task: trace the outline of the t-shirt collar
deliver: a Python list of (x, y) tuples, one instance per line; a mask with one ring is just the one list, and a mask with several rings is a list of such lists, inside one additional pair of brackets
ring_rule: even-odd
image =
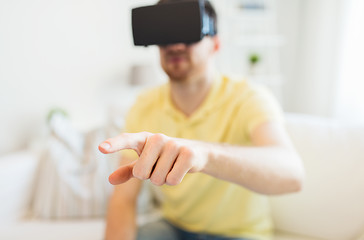
[(194, 123), (203, 119), (209, 114), (209, 112), (217, 107), (216, 103), (219, 96), (219, 90), (222, 83), (222, 78), (219, 74), (215, 74), (214, 77), (211, 88), (208, 93), (206, 97), (202, 103), (191, 116), (187, 116), (180, 111), (180, 110), (176, 108), (172, 101), (170, 94), (170, 83), (168, 82), (164, 87), (161, 94), (163, 106), (164, 111), (165, 111), (172, 117), (177, 121), (182, 122), (190, 123)]

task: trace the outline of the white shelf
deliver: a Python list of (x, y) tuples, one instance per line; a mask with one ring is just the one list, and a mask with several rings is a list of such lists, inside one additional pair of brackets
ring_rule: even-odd
[(235, 37), (232, 41), (234, 45), (241, 47), (279, 47), (283, 45), (284, 45), (285, 41), (283, 36), (277, 35), (240, 35), (242, 36)]
[[(282, 95), (283, 77), (280, 73), (280, 49), (286, 42), (285, 38), (277, 32), (277, 23), (276, 0), (239, 0), (223, 1), (213, 0), (218, 12), (221, 30), (220, 34), (225, 50), (221, 57), (220, 62), (224, 70), (230, 72), (245, 76), (247, 80), (264, 85), (270, 89), (276, 95), (278, 100), (283, 100)], [(255, 64), (254, 69), (250, 66), (249, 58), (251, 54), (255, 54), (259, 55), (259, 62)], [(252, 7), (243, 7), (249, 5)], [(256, 8), (253, 6), (261, 6)]]

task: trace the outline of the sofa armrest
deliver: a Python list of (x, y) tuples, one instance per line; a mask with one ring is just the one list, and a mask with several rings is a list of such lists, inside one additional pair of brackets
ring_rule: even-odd
[(14, 153), (8, 154), (0, 157), (0, 197), (1, 201), (0, 208), (0, 223), (10, 223), (18, 220), (23, 217), (25, 217), (28, 211), (34, 187), (34, 180), (39, 158), (39, 154), (32, 151), (20, 151)]
[(299, 114), (287, 115), (287, 130), (295, 146), (303, 161), (306, 171), (306, 180), (302, 193), (272, 197), (272, 207), (275, 224), (278, 230), (325, 239), (336, 240), (346, 240), (357, 239), (364, 227), (364, 126), (348, 125), (329, 119)]

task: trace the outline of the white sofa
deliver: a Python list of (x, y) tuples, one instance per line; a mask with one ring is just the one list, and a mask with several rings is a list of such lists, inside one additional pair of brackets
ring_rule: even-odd
[[(327, 119), (304, 115), (294, 114), (287, 114), (287, 129), (293, 141), (305, 164), (307, 175), (304, 190), (297, 194), (278, 196), (271, 197), (272, 211), (277, 231), (275, 240), (364, 240), (364, 126), (348, 126)], [(103, 238), (104, 224), (102, 217), (63, 218), (59, 220), (53, 220), (30, 217), (25, 217), (29, 211), (29, 205), (34, 192), (35, 177), (38, 173), (36, 169), (39, 163), (39, 153), (29, 150), (19, 152), (0, 157), (0, 240), (35, 239), (39, 240), (46, 239), (66, 239), (70, 240), (75, 239), (99, 240)], [(141, 212), (138, 220), (142, 222), (151, 216)], [(147, 197), (139, 201), (141, 209), (146, 206)]]

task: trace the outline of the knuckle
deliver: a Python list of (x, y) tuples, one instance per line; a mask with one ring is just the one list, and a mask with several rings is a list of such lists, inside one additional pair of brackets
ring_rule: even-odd
[(150, 181), (155, 185), (160, 186), (164, 184), (165, 183), (164, 179), (163, 179), (159, 176), (152, 175), (152, 178), (151, 176)]
[(138, 135), (143, 137), (141, 137), (137, 139), (141, 142), (145, 142), (145, 138), (146, 140), (149, 136), (149, 133), (145, 131), (141, 132), (139, 132)]
[(165, 145), (165, 147), (164, 147), (166, 151), (171, 152), (172, 152), (178, 149), (176, 142), (172, 140), (168, 140)]
[(191, 166), (193, 163), (193, 158), (194, 154), (191, 149), (186, 147), (182, 147), (180, 151), (181, 161), (182, 159), (183, 163), (189, 166)]
[(148, 137), (148, 141), (152, 142), (151, 143), (160, 145), (164, 144), (164, 143), (166, 140), (166, 136), (162, 134), (158, 133), (156, 134), (154, 134)]
[(181, 181), (181, 179), (177, 177), (172, 175), (168, 175), (166, 181), (167, 184), (173, 186), (178, 185)]
[(184, 146), (180, 148), (180, 152), (183, 157), (187, 158), (191, 158), (193, 155), (193, 153), (191, 149), (185, 146)]
[(142, 168), (138, 168), (136, 165), (133, 169), (133, 176), (141, 180), (145, 180), (149, 178), (149, 174), (145, 172)]
[(139, 136), (140, 135), (144, 137), (140, 137), (139, 140), (139, 141), (144, 143), (145, 141), (145, 139), (149, 138), (151, 134), (149, 132), (143, 131), (144, 132), (139, 132)]
[(154, 140), (155, 139), (157, 141), (163, 141), (165, 139), (165, 135), (160, 133), (156, 133), (158, 134), (155, 134), (152, 136)]

